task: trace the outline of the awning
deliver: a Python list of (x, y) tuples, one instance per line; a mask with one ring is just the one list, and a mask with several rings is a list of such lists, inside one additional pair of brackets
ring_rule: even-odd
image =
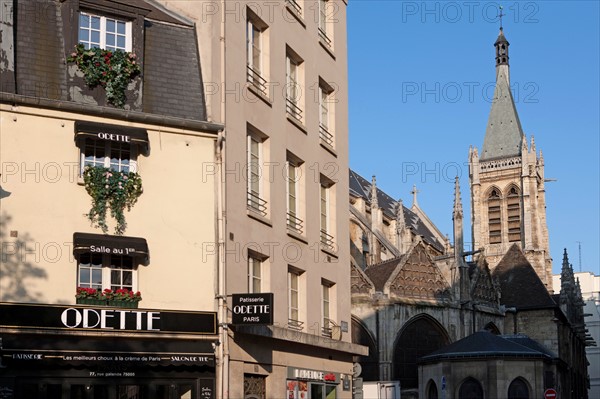
[(129, 143), (138, 146), (143, 154), (149, 152), (149, 143), (148, 134), (146, 129), (126, 126), (106, 124), (86, 121), (75, 121), (75, 141), (79, 144), (83, 140), (87, 138), (98, 140), (120, 142)]
[(144, 238), (105, 235), (84, 233), (73, 233), (73, 249), (74, 255), (85, 253), (96, 253), (107, 254), (124, 255), (134, 257), (144, 264), (149, 260), (149, 252), (147, 243)]

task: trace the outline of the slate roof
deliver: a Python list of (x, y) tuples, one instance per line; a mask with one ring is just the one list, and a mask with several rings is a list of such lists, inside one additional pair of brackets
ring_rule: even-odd
[[(143, 51), (143, 61), (142, 84), (127, 95), (129, 110), (206, 122), (205, 101), (196, 33), (193, 23), (152, 0), (107, 0), (102, 2), (102, 9), (137, 9), (144, 18), (144, 32), (136, 31), (142, 27), (133, 23), (134, 51)], [(7, 12), (15, 15), (6, 15), (7, 22), (14, 20), (14, 35), (5, 35), (0, 42), (0, 91), (45, 99), (84, 103), (88, 106), (101, 106), (105, 105), (103, 89), (99, 88), (90, 91), (87, 87), (83, 87), (85, 100), (73, 94), (81, 92), (83, 79), (75, 80), (68, 72), (69, 63), (65, 63), (65, 56), (71, 52), (64, 47), (70, 42), (70, 31), (77, 31), (77, 18), (71, 16), (70, 11), (77, 12), (76, 4), (45, 0), (23, 1), (21, 7), (10, 7)], [(36, 14), (32, 23), (32, 9), (43, 10), (43, 16)], [(15, 62), (4, 62), (15, 56)], [(135, 92), (141, 86), (141, 93)]]
[(493, 271), (493, 276), (497, 278), (499, 283), (502, 294), (500, 302), (507, 307), (526, 308), (544, 308), (556, 306), (548, 291), (531, 265), (527, 260), (517, 244), (513, 244)]
[(364, 272), (369, 278), (373, 283), (376, 291), (383, 292), (386, 283), (399, 264), (401, 264), (405, 256), (400, 257), (391, 259), (375, 264), (371, 265), (364, 270)]
[(166, 24), (146, 21), (143, 107), (145, 112), (160, 114), (196, 120), (206, 120), (203, 86), (201, 76), (199, 54), (197, 48), (197, 42), (194, 29)]
[[(497, 68), (496, 84), (491, 109), (487, 123), (485, 136), (480, 159), (483, 161), (501, 158), (507, 158), (521, 155), (521, 148), (523, 133), (520, 121), (517, 112), (509, 85), (509, 77), (505, 75), (505, 68)], [(497, 41), (506, 41), (502, 31)]]
[[(403, 206), (404, 215), (405, 221), (408, 226), (415, 234), (423, 237), (424, 241), (443, 252), (445, 247), (428, 228), (418, 215), (408, 208)], [(350, 177), (349, 182), (350, 194), (363, 199), (367, 204), (371, 204), (370, 198), (371, 188), (371, 183), (357, 173), (350, 169), (349, 172)], [(377, 196), (379, 207), (381, 207), (385, 215), (391, 219), (395, 219), (396, 212), (399, 202), (395, 200), (385, 192), (377, 188)]]
[(513, 335), (502, 335), (502, 337), (508, 340), (537, 351), (544, 354), (553, 359), (558, 358), (556, 354), (546, 347), (538, 342), (523, 334), (517, 334)]
[(430, 362), (443, 359), (480, 358), (496, 357), (509, 358), (538, 358), (549, 359), (553, 356), (547, 355), (547, 350), (541, 351), (513, 341), (500, 336), (495, 335), (487, 331), (480, 331), (468, 336), (419, 359), (422, 362)]

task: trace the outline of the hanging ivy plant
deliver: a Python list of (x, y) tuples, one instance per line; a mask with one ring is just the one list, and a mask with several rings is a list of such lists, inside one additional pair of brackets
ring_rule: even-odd
[(142, 192), (142, 181), (140, 176), (134, 172), (118, 172), (108, 168), (93, 166), (86, 166), (83, 174), (85, 187), (87, 192), (92, 197), (92, 206), (89, 213), (85, 216), (97, 227), (101, 228), (104, 233), (108, 233), (108, 227), (106, 219), (108, 210), (110, 207), (110, 215), (116, 220), (115, 235), (122, 235), (126, 228), (126, 222), (124, 214), (125, 208), (128, 212), (137, 201)]
[(126, 52), (119, 50), (113, 51), (96, 48), (86, 49), (81, 43), (75, 47), (75, 51), (66, 60), (75, 63), (79, 69), (84, 75), (84, 79), (87, 86), (93, 89), (99, 85), (105, 88), (107, 101), (116, 107), (123, 108), (126, 101), (126, 97), (125, 92), (129, 83), (142, 71), (136, 61), (137, 57), (134, 53)]

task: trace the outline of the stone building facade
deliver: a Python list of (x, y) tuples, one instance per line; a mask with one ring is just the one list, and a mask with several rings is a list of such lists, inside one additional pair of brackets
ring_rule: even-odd
[[(0, 162), (2, 166), (0, 206), (0, 396), (15, 399), (150, 397), (215, 397), (217, 372), (214, 348), (219, 344), (216, 293), (218, 255), (204, 249), (216, 245), (217, 217), (223, 198), (222, 176), (218, 173), (208, 175), (203, 167), (220, 163), (223, 125), (207, 121), (200, 62), (194, 24), (178, 14), (146, 1), (2, 1), (0, 24)], [(116, 94), (114, 69), (121, 70), (120, 78), (137, 67), (139, 71), (124, 82), (125, 102), (111, 102), (109, 94)], [(85, 71), (101, 79), (95, 86), (86, 80)]]
[(473, 146), (469, 151), (469, 178), (471, 193), (472, 242), (475, 249), (483, 249), (491, 269), (495, 267), (514, 242), (519, 245), (547, 288), (551, 290), (552, 261), (550, 257), (546, 212), (544, 173), (544, 161), (541, 149), (538, 156), (533, 136), (528, 144), (519, 119), (510, 88), (509, 53), (509, 44), (501, 28), (498, 38), (494, 44), (496, 51), (496, 85), (481, 154)]
[(509, 88), (508, 43), (501, 29), (496, 42), (496, 88), (481, 155), (472, 147), (469, 153), (471, 200), (471, 230), (475, 251), (465, 252), (463, 236), (464, 219), (458, 179), (455, 186), (453, 217), (453, 243), (443, 236), (417, 204), (415, 188), (411, 209), (377, 189), (375, 177), (370, 182), (350, 170), (350, 236), (352, 260), (352, 316), (354, 341), (370, 348), (369, 356), (359, 358), (363, 369), (362, 378), (367, 381), (400, 380), (402, 398), (535, 398), (551, 388), (558, 392), (558, 397), (587, 398), (588, 375), (585, 348), (589, 340), (583, 328), (582, 300), (567, 269), (564, 274), (560, 294), (552, 295), (548, 234), (545, 216), (544, 170), (543, 157), (537, 155), (533, 139), (528, 147)]

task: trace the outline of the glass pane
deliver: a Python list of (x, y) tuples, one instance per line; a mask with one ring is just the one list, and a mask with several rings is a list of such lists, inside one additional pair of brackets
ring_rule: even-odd
[(106, 31), (109, 32), (115, 32), (115, 20), (109, 19), (107, 19), (106, 22)]
[(326, 399), (335, 399), (336, 397), (336, 388), (337, 387), (328, 385), (325, 387), (326, 395)]
[(117, 36), (117, 47), (121, 49), (125, 49), (126, 45), (126, 43), (125, 36)]
[(97, 286), (102, 286), (102, 270), (98, 268), (92, 270), (92, 277), (91, 281), (92, 285)]
[(95, 30), (100, 30), (100, 17), (92, 16), (91, 19), (91, 28)]
[(127, 286), (128, 288), (132, 286), (132, 272), (130, 271), (123, 271), (122, 275), (122, 279), (123, 279), (122, 285)]
[(117, 33), (119, 33), (121, 35), (125, 35), (126, 31), (126, 23), (122, 21), (117, 21)]
[(324, 397), (324, 385), (312, 383), (310, 387), (310, 389), (311, 399), (323, 399)]
[(116, 286), (120, 286), (121, 284), (121, 274), (120, 270), (112, 270), (111, 273), (111, 285)]
[(86, 392), (85, 385), (77, 385), (73, 384), (72, 386), (71, 384), (70, 395), (70, 399), (85, 399), (86, 397)]
[(117, 385), (117, 399), (149, 399), (148, 387), (144, 385)]
[(192, 391), (192, 386), (187, 384), (180, 384), (179, 387), (178, 394), (177, 398), (182, 399), (192, 399), (193, 389)]
[(91, 31), (91, 42), (94, 43), (100, 43), (100, 32), (98, 31)]
[(107, 47), (110, 46), (114, 47), (115, 43), (115, 35), (113, 34), (108, 34), (107, 32), (106, 39), (106, 45)]
[(84, 14), (80, 14), (79, 22), (79, 26), (82, 27), (88, 28), (90, 23), (90, 18), (89, 16)]
[(158, 385), (157, 384), (156, 389), (154, 396), (155, 399), (170, 399), (169, 392), (170, 388), (169, 385)]
[(89, 40), (89, 31), (81, 28), (79, 30), (79, 42), (85, 41), (86, 42), (90, 41)]
[(88, 284), (90, 281), (90, 269), (84, 267), (80, 267), (80, 272), (79, 285), (82, 286), (85, 284)]

